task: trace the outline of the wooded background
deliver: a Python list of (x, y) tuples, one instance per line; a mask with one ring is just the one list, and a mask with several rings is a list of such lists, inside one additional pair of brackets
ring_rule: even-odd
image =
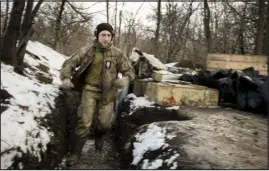
[[(147, 10), (153, 10), (154, 15), (147, 16), (149, 22), (155, 23), (156, 27), (149, 27), (143, 24), (148, 21), (141, 21), (137, 18), (137, 14), (144, 12), (138, 9), (135, 13), (131, 13), (118, 7), (120, 2), (115, 1), (111, 2), (107, 1), (105, 14), (107, 20), (114, 28), (116, 35), (114, 42), (114, 46), (121, 48), (128, 57), (133, 47), (138, 47), (144, 52), (153, 54), (164, 63), (175, 62), (181, 62), (181, 64), (196, 67), (204, 67), (206, 63), (206, 57), (208, 53), (240, 54), (253, 55), (269, 55), (269, 0), (263, 0), (231, 2), (227, 0), (219, 1), (214, 1), (204, 0), (200, 2), (174, 2), (170, 0), (163, 2), (159, 0), (156, 3), (157, 8)], [(28, 40), (36, 40), (66, 55), (71, 55), (88, 41), (94, 40), (92, 24), (94, 14), (103, 11), (91, 12), (91, 7), (86, 7), (80, 4), (65, 0), (60, 0), (53, 2), (49, 2), (29, 0), (7, 0), (1, 3), (1, 60), (6, 63), (15, 66), (15, 70), (20, 73), (24, 67), (23, 60), (24, 54), (27, 53), (26, 48)]]

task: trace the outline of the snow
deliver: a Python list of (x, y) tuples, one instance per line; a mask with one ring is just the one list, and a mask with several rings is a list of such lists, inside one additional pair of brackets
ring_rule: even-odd
[[(1, 89), (4, 89), (14, 97), (9, 100), (10, 104), (5, 105), (7, 109), (1, 113), (1, 154), (1, 169), (7, 169), (13, 164), (13, 160), (16, 156), (20, 157), (22, 155), (21, 150), (24, 154), (28, 151), (34, 156), (41, 160), (40, 152), (46, 150), (47, 143), (48, 143), (53, 135), (53, 133), (48, 131), (45, 127), (41, 126), (37, 120), (51, 113), (51, 108), (55, 106), (54, 99), (59, 95), (59, 84), (61, 84), (59, 77), (59, 70), (66, 57), (63, 55), (38, 42), (34, 42), (30, 41), (26, 49), (38, 57), (36, 58), (26, 53), (24, 62), (30, 65), (31, 68), (26, 68), (24, 72), (27, 76), (26, 77), (13, 72), (14, 68), (1, 62)], [(43, 84), (35, 79), (35, 72), (41, 72), (37, 67), (40, 63), (49, 67), (49, 74), (51, 74), (53, 78), (53, 84)], [(23, 168), (23, 164), (19, 162), (19, 168)], [(9, 153), (6, 152), (8, 149)]]
[[(146, 52), (142, 52), (144, 57), (148, 60), (151, 65), (157, 69), (163, 70), (167, 70), (168, 68), (167, 66), (163, 64), (160, 60), (153, 55), (145, 53)], [(129, 59), (135, 62), (138, 62), (139, 56), (140, 58), (139, 54), (134, 51), (135, 49), (139, 49), (137, 48), (133, 48), (132, 52), (129, 58), (131, 58)]]
[(168, 71), (162, 70), (158, 71), (154, 71), (157, 73), (171, 75), (176, 75), (173, 73)]
[[(133, 94), (128, 94), (126, 97), (127, 99), (132, 98), (135, 100), (132, 100), (130, 106), (130, 110), (128, 114), (128, 115), (132, 115), (136, 110), (142, 107), (156, 107), (154, 106), (155, 104), (155, 102), (154, 101), (150, 101), (148, 100), (144, 97), (137, 97), (135, 94), (131, 93)], [(122, 118), (124, 115), (123, 113)]]
[(169, 167), (171, 165), (176, 158), (180, 156), (177, 152), (176, 155), (175, 153), (172, 157), (171, 155), (171, 158), (165, 160), (165, 163), (167, 163)]
[(177, 162), (174, 162), (172, 167), (169, 169), (176, 169), (178, 166)]
[(173, 67), (179, 62), (172, 62), (174, 63), (170, 63), (164, 64), (169, 67)]
[[(136, 142), (133, 143), (134, 147), (133, 152), (133, 159), (132, 163), (133, 165), (137, 165), (143, 157), (144, 154), (148, 151), (153, 151), (158, 149), (162, 147), (165, 143), (165, 136), (166, 132), (165, 128), (161, 128), (153, 123), (149, 125), (147, 131), (141, 134), (139, 133), (135, 134)], [(156, 169), (161, 166), (157, 165), (161, 162), (157, 161), (155, 166), (156, 168), (154, 169)], [(144, 167), (149, 167), (149, 165), (148, 164), (144, 164)], [(142, 168), (145, 169), (147, 168)]]
[(154, 151), (160, 149), (164, 150), (164, 149), (168, 148), (168, 149), (164, 151), (170, 151), (172, 150), (166, 142), (167, 139), (170, 140), (177, 136), (172, 133), (168, 133), (166, 127), (159, 127), (156, 123), (152, 123), (148, 125), (146, 132), (140, 133), (139, 131), (135, 136), (136, 140), (133, 144), (134, 148), (132, 152), (133, 152), (133, 158), (132, 165), (138, 165), (141, 161), (142, 159), (142, 169), (157, 169), (161, 167), (165, 162), (169, 167), (170, 165), (170, 169), (176, 169), (178, 165), (177, 164), (176, 159), (181, 155), (174, 151), (174, 155), (167, 159), (163, 159), (157, 158), (152, 161), (149, 161), (149, 159), (145, 158), (144, 154), (150, 151)]
[[(34, 59), (31, 55), (27, 54), (25, 56), (24, 61), (29, 64), (29, 65), (35, 69), (39, 69), (36, 67), (40, 64), (42, 64), (49, 67), (49, 73), (52, 75), (53, 81), (52, 83), (56, 85), (61, 85), (61, 81), (59, 77), (59, 70), (60, 70), (63, 63), (67, 58), (67, 57), (42, 44), (38, 42), (34, 41), (29, 41), (28, 45), (27, 46), (27, 50), (31, 52), (31, 53), (35, 55), (40, 59)], [(28, 68), (26, 72), (30, 72), (33, 76), (33, 72), (31, 72)]]
[(157, 159), (155, 160), (150, 163), (149, 164), (147, 159), (146, 161), (144, 160), (143, 166), (142, 164), (142, 169), (157, 169), (162, 166), (163, 162), (163, 160), (161, 159)]
[(179, 106), (172, 106), (170, 107), (166, 107), (166, 109), (171, 110), (177, 110), (181, 107)]

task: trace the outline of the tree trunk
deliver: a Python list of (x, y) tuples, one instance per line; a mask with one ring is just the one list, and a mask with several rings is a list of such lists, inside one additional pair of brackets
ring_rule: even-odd
[(119, 16), (119, 24), (118, 33), (118, 37), (117, 42), (118, 46), (120, 46), (119, 42), (120, 43), (121, 34), (121, 30), (122, 16), (122, 11), (120, 11)]
[(245, 31), (244, 27), (246, 18), (246, 13), (247, 3), (245, 3), (245, 5), (243, 9), (243, 13), (241, 17), (240, 18), (239, 33), (239, 45), (240, 53), (244, 55), (245, 54), (245, 50), (244, 35), (244, 29)]
[[(264, 45), (265, 49), (264, 47), (265, 51), (265, 55), (268, 56), (269, 59), (269, 50), (268, 46), (269, 48), (269, 0), (267, 0), (267, 25), (265, 37), (265, 47)], [(269, 60), (268, 61), (268, 62), (269, 63)], [(269, 67), (268, 67), (268, 70), (269, 68)]]
[[(228, 33), (227, 29), (224, 29), (223, 32), (223, 48), (222, 53), (227, 53), (228, 41)], [(227, 13), (227, 7), (228, 6), (224, 5), (224, 15), (225, 13), (224, 18), (224, 27), (227, 28), (227, 27), (228, 21), (229, 23), (228, 16), (226, 15)]]
[(117, 46), (117, 42), (116, 38), (117, 28), (116, 30), (117, 26), (117, 0), (116, 0), (115, 13), (115, 25), (114, 30), (115, 36), (113, 40), (114, 41), (114, 45)]
[(34, 18), (37, 14), (37, 12), (39, 9), (41, 5), (44, 0), (40, 0), (33, 10), (33, 6), (34, 0), (27, 0), (27, 4), (24, 19), (22, 25), (21, 33), (19, 41), (19, 44), (16, 50), (16, 54), (18, 62), (18, 63), (15, 67), (15, 71), (20, 74), (24, 73), (23, 72), (23, 63), (24, 57), (26, 50), (27, 45), (30, 38), (33, 33), (33, 31), (32, 27)]
[(22, 14), (24, 9), (25, 4), (25, 0), (14, 0), (9, 23), (7, 31), (4, 37), (3, 44), (1, 51), (1, 60), (7, 64), (12, 64), (10, 65), (16, 66), (17, 64), (16, 49), (17, 41), (19, 37)]
[(34, 0), (27, 0), (27, 4), (24, 16), (22, 25), (21, 26), (21, 30), (19, 38), (19, 45), (16, 51), (17, 61), (18, 59), (18, 65), (14, 67), (19, 67), (23, 62), (23, 58), (24, 54), (23, 51), (25, 51), (26, 47), (26, 43), (28, 43), (24, 40), (26, 36), (27, 37), (28, 37), (27, 34), (32, 25), (31, 17), (32, 13), (33, 5)]
[(6, 0), (7, 5), (6, 6), (6, 14), (3, 25), (2, 34), (3, 36), (5, 33), (7, 28), (9, 15), (8, 16), (9, 6), (9, 0)]
[(131, 39), (130, 41), (131, 37), (131, 32), (132, 26), (131, 22), (132, 22), (131, 20), (128, 27), (127, 38), (127, 45), (126, 56), (128, 56), (130, 52), (130, 47), (131, 45), (130, 43)]
[(211, 37), (210, 24), (210, 11), (207, 0), (204, 0), (204, 28), (206, 40), (207, 41), (208, 53), (211, 53), (212, 51), (212, 41)]
[(60, 8), (59, 14), (56, 20), (55, 36), (54, 44), (53, 45), (53, 49), (56, 50), (58, 41), (59, 41), (60, 37), (60, 32), (61, 26), (62, 16), (64, 9), (64, 7), (66, 0), (62, 0)]
[(158, 48), (159, 34), (161, 19), (161, 0), (158, 0), (157, 15), (157, 22), (155, 35), (154, 48), (154, 54), (156, 58), (158, 54)]
[(107, 16), (107, 23), (109, 23), (109, 0), (106, 0), (106, 4)]
[(258, 55), (262, 55), (263, 53), (263, 43), (264, 29), (265, 21), (264, 17), (265, 13), (265, 0), (258, 0), (259, 12), (258, 27), (256, 40), (255, 45), (255, 54)]
[(27, 4), (24, 16), (23, 21), (21, 28), (20, 40), (21, 42), (21, 40), (24, 36), (24, 35), (29, 29), (30, 26), (31, 28), (31, 17), (33, 8), (33, 4), (34, 0), (27, 0)]

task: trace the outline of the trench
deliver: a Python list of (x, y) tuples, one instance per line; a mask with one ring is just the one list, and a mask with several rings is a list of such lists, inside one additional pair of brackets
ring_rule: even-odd
[(104, 145), (102, 150), (102, 154), (98, 153), (95, 152), (94, 140), (94, 136), (89, 137), (83, 148), (81, 158), (78, 163), (73, 166), (69, 167), (66, 167), (65, 165), (60, 168), (64, 169), (70, 169), (74, 170), (79, 169), (96, 169), (101, 170), (106, 169), (107, 170), (121, 169), (120, 166), (120, 158), (119, 154), (115, 148), (115, 146), (113, 140), (113, 136), (114, 138), (113, 132), (110, 132), (105, 135), (104, 140)]
[[(125, 118), (123, 123), (123, 118), (119, 119), (118, 125), (112, 130), (105, 135), (104, 140), (104, 146), (102, 151), (102, 155), (95, 152), (94, 139), (94, 135), (90, 136), (84, 146), (82, 151), (82, 155), (80, 160), (75, 166), (69, 167), (63, 166), (62, 169), (107, 169), (111, 170), (118, 169), (127, 169), (130, 162), (130, 156), (126, 155), (124, 151), (120, 150), (124, 147), (128, 140), (136, 131), (140, 126), (145, 124), (149, 124), (153, 122), (164, 121), (183, 121), (192, 119), (182, 113), (181, 113), (176, 110), (168, 110), (162, 107), (156, 107), (150, 108), (141, 108), (136, 111), (131, 115)], [(120, 131), (119, 129), (125, 129)], [(119, 148), (117, 147), (122, 146)]]

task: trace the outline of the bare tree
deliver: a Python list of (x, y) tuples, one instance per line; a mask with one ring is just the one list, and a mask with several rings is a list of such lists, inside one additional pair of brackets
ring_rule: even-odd
[(6, 10), (5, 15), (7, 16), (5, 16), (2, 30), (2, 35), (4, 35), (6, 31), (8, 23), (9, 17), (8, 13), (9, 11), (9, 0), (6, 0)]
[[(91, 28), (90, 24), (93, 13), (86, 12), (86, 9), (88, 12), (90, 8), (86, 8), (82, 7), (77, 4), (73, 4), (67, 0), (66, 0), (64, 8), (62, 12), (61, 22), (59, 27), (59, 38), (56, 40), (57, 44), (55, 50), (66, 55), (70, 55), (79, 48), (85, 44), (85, 42), (91, 41), (92, 33), (90, 28)], [(37, 40), (44, 44), (53, 48), (55, 41), (56, 30), (55, 29), (57, 18), (59, 18), (59, 12), (61, 8), (62, 4), (61, 2), (57, 3), (47, 3), (43, 5), (35, 22), (35, 30), (34, 34), (32, 38), (33, 40)], [(101, 10), (96, 12), (102, 12)]]
[(241, 54), (245, 54), (245, 48), (244, 35), (245, 27), (244, 29), (246, 14), (246, 9), (247, 5), (246, 3), (243, 9), (243, 13), (240, 18), (239, 25), (239, 33), (238, 35), (239, 47)]
[(107, 23), (109, 23), (109, 0), (106, 0), (106, 4), (107, 14), (106, 12), (107, 16)]
[[(119, 23), (118, 34), (118, 38), (116, 42), (117, 44), (117, 46), (119, 46), (119, 42), (121, 37), (121, 31), (122, 17), (122, 11), (120, 11), (119, 16)], [(116, 28), (115, 27), (115, 29), (116, 29)]]
[[(162, 23), (163, 27), (162, 34), (162, 39), (164, 46), (162, 47), (164, 53), (159, 55), (166, 57), (160, 60), (167, 62), (173, 62), (177, 58), (183, 55), (179, 55), (179, 54), (182, 49), (184, 40), (184, 35), (187, 30), (185, 30), (187, 25), (188, 21), (193, 13), (197, 8), (193, 10), (192, 6), (193, 2), (190, 3), (186, 9), (185, 6), (180, 7), (176, 4), (178, 3), (170, 2), (166, 5), (166, 12), (164, 15), (163, 21)], [(186, 10), (186, 14), (185, 14), (180, 11), (185, 11)]]
[(257, 34), (255, 45), (255, 54), (260, 55), (264, 54), (263, 53), (263, 43), (264, 31), (265, 19), (264, 15), (265, 17), (265, 0), (258, 0), (259, 12), (258, 25), (257, 23), (258, 27)]
[[(266, 20), (267, 26), (265, 36), (265, 41), (264, 45), (265, 49), (265, 55), (267, 55), (269, 59), (269, 47), (268, 49), (269, 45), (269, 0), (267, 0), (267, 16), (266, 14), (267, 22)], [(267, 61), (268, 63), (268, 67), (269, 65), (269, 60)], [(269, 66), (268, 69), (269, 71)]]
[(13, 64), (15, 67), (18, 63), (16, 56), (16, 45), (20, 34), (20, 30), (22, 14), (24, 9), (25, 4), (25, 0), (14, 0), (9, 23), (7, 30), (7, 31), (4, 37), (3, 44), (1, 51), (1, 60), (6, 63), (9, 64)]
[(33, 34), (33, 30), (32, 27), (35, 16), (36, 16), (39, 9), (44, 0), (39, 0), (33, 11), (33, 6), (34, 0), (27, 0), (27, 4), (24, 19), (21, 28), (21, 32), (19, 40), (19, 44), (16, 50), (16, 56), (18, 61), (18, 65), (16, 66), (15, 67), (15, 71), (21, 74), (23, 73), (23, 62), (27, 44), (29, 40), (31, 35)]
[[(115, 21), (114, 32), (116, 36), (117, 31), (116, 27), (117, 29), (117, 0), (116, 0), (115, 11)], [(116, 43), (116, 38), (115, 36), (113, 40), (114, 42), (115, 47), (117, 42)]]
[(56, 51), (57, 44), (61, 36), (60, 37), (60, 32), (62, 20), (62, 16), (63, 14), (64, 8), (66, 1), (67, 0), (62, 0), (61, 3), (59, 14), (56, 20), (55, 35), (54, 44), (53, 42), (53, 47)]
[(210, 11), (207, 0), (204, 0), (204, 30), (207, 43), (208, 51), (210, 54), (212, 51), (212, 41), (211, 37), (210, 24)]
[(135, 29), (133, 29), (135, 25), (137, 15), (144, 3), (144, 1), (137, 10), (135, 14), (128, 17), (123, 16), (125, 23), (126, 21), (127, 32), (125, 35), (124, 43), (126, 50), (126, 55), (128, 56), (131, 51), (132, 46), (131, 43), (132, 45), (131, 37), (134, 37), (131, 35), (136, 34), (132, 31)]
[(156, 30), (155, 34), (154, 47), (154, 54), (156, 57), (158, 53), (158, 49), (159, 33), (160, 29), (161, 17), (161, 0), (158, 0), (157, 13), (157, 17)]

